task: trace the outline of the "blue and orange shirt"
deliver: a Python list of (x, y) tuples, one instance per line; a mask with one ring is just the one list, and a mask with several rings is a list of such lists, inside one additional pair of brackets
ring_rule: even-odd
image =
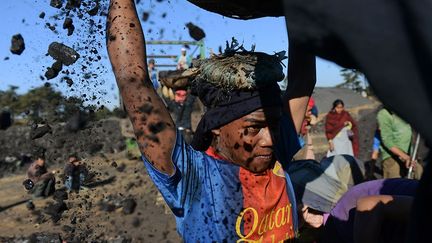
[(210, 151), (206, 153), (195, 150), (184, 142), (179, 132), (173, 150), (172, 157), (176, 170), (174, 175), (170, 176), (157, 170), (143, 157), (148, 173), (176, 217), (177, 230), (186, 242), (285, 242), (295, 238), (297, 219), (295, 200), (290, 180), (284, 168), (299, 148), (297, 135), (289, 117), (283, 117), (281, 121), (281, 132), (283, 138), (277, 143), (276, 152), (279, 161), (273, 167), (262, 173), (258, 174), (253, 173), (237, 165), (222, 159)]

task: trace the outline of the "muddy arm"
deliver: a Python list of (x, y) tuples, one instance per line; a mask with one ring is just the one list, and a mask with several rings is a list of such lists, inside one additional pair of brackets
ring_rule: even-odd
[(135, 8), (134, 0), (111, 0), (107, 22), (107, 43), (108, 53), (121, 95), (123, 99), (128, 115), (132, 122), (134, 130), (140, 150), (145, 157), (160, 171), (170, 175), (174, 173), (174, 167), (171, 157), (171, 153), (175, 140), (175, 126), (161, 99), (153, 88), (148, 72), (146, 58), (145, 42), (143, 32)]
[(284, 103), (286, 106), (286, 111), (291, 114), (297, 133), (299, 133), (303, 122), (308, 102), (316, 83), (316, 75), (315, 56), (308, 53), (303, 50), (290, 41), (289, 51), (288, 68), (288, 85), (284, 99)]

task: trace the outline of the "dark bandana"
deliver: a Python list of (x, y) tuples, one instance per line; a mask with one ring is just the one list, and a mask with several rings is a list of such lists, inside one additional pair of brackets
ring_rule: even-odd
[(243, 90), (223, 91), (208, 83), (201, 83), (192, 87), (193, 94), (197, 95), (206, 107), (207, 111), (203, 116), (196, 129), (194, 137), (191, 145), (195, 150), (204, 151), (210, 146), (213, 138), (211, 130), (218, 128), (244, 116), (260, 108), (265, 107), (281, 106), (282, 102), (281, 103), (280, 89), (276, 82), (272, 84), (255, 90)]

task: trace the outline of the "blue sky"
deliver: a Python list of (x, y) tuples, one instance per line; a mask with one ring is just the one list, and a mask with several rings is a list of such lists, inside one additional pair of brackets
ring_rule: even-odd
[[(0, 26), (0, 78), (0, 90), (5, 90), (10, 85), (20, 86), (19, 92), (24, 92), (30, 88), (39, 86), (47, 82), (39, 78), (54, 61), (51, 57), (45, 55), (49, 44), (54, 41), (61, 42), (78, 50), (81, 55), (85, 54), (84, 49), (88, 43), (84, 40), (95, 39), (97, 43), (93, 42), (90, 46), (95, 48), (102, 59), (89, 65), (85, 64), (86, 58), (80, 58), (74, 65), (64, 68), (76, 73), (69, 75), (75, 83), (72, 87), (68, 87), (62, 80), (63, 74), (49, 81), (55, 88), (68, 95), (79, 95), (96, 96), (95, 102), (111, 107), (116, 106), (118, 102), (116, 85), (111, 70), (105, 47), (104, 35), (100, 33), (90, 34), (84, 31), (90, 24), (88, 20), (82, 21), (76, 17), (72, 17), (76, 28), (71, 38), (66, 35), (67, 31), (62, 29), (63, 17), (58, 20), (49, 17), (61, 12), (49, 5), (50, 0), (19, 0), (15, 1), (2, 1), (0, 12), (2, 19)], [(139, 16), (145, 11), (151, 13), (148, 21), (142, 23), (147, 40), (192, 40), (185, 26), (186, 22), (192, 22), (204, 29), (206, 33), (205, 44), (207, 53), (212, 49), (217, 52), (219, 45), (225, 46), (225, 41), (234, 37), (248, 48), (253, 44), (257, 45), (255, 50), (270, 53), (287, 50), (288, 44), (284, 18), (264, 18), (246, 21), (227, 18), (198, 8), (184, 0), (173, 0), (160, 3), (155, 0), (141, 0), (137, 7)], [(318, 58), (317, 65), (317, 72), (318, 86), (332, 86), (342, 82), (339, 66)], [(9, 51), (12, 35), (20, 33), (25, 39), (26, 49), (20, 56), (14, 55)], [(147, 47), (148, 54), (166, 54), (175, 55), (179, 54), (181, 46), (170, 46), (152, 45)], [(92, 79), (83, 79), (82, 65), (88, 66), (85, 72), (94, 75)], [(57, 24), (57, 34), (46, 27), (46, 23)], [(105, 17), (95, 17), (96, 25), (100, 23), (105, 26)], [(160, 63), (172, 63), (172, 60), (156, 60)], [(42, 11), (46, 13), (44, 20), (38, 17)], [(102, 0), (100, 4), (107, 6), (108, 0)]]

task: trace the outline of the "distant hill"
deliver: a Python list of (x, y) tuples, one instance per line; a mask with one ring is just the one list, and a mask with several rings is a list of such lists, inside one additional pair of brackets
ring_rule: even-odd
[(329, 112), (328, 111), (332, 108), (332, 104), (334, 100), (339, 99), (343, 100), (345, 104), (345, 108), (348, 109), (366, 105), (373, 105), (375, 102), (367, 98), (362, 97), (359, 93), (357, 93), (352, 90), (346, 88), (328, 87), (316, 87), (312, 96), (315, 100), (316, 105), (320, 114)]

